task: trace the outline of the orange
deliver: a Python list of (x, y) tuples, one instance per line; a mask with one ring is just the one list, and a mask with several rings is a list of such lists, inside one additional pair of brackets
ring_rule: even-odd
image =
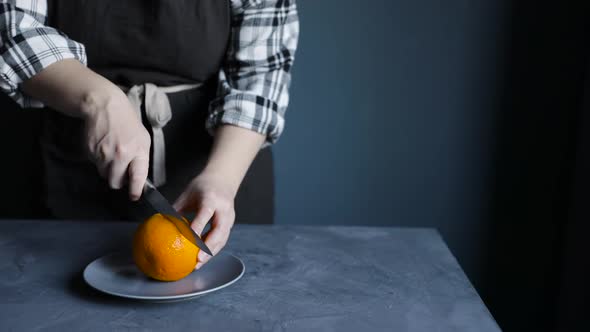
[(192, 237), (188, 223), (177, 219), (171, 216), (165, 216), (159, 213), (150, 217), (138, 227), (134, 235), (133, 242), (133, 257), (136, 265), (146, 275), (154, 279), (162, 281), (175, 281), (183, 278), (190, 274), (194, 269), (197, 262), (199, 248), (186, 237)]

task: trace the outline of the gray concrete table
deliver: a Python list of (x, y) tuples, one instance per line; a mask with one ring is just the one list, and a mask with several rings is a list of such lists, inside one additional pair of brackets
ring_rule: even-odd
[(236, 225), (226, 250), (242, 258), (246, 266), (246, 272), (242, 279), (228, 288), (190, 301), (159, 304), (136, 302), (104, 295), (88, 287), (81, 278), (81, 272), (87, 263), (100, 256), (129, 246), (136, 224), (108, 222), (101, 223), (0, 220), (0, 331), (282, 331), (496, 331), (500, 330), (437, 232), (429, 229), (372, 228), (366, 227), (313, 227)]

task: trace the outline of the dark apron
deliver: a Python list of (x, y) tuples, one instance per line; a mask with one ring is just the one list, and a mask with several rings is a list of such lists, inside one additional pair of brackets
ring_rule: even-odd
[[(230, 18), (229, 0), (116, 0), (59, 1), (49, 0), (50, 25), (62, 31), (72, 39), (84, 43), (88, 56), (88, 66), (124, 89), (149, 83), (163, 88), (183, 84), (200, 84), (197, 88), (167, 94), (172, 116), (162, 129), (165, 143), (165, 183), (160, 188), (164, 195), (173, 201), (185, 187), (204, 168), (213, 140), (204, 128), (209, 103), (215, 96), (217, 83), (216, 78), (224, 57), (229, 36)], [(45, 172), (47, 208), (58, 219), (90, 219), (113, 220), (142, 218), (153, 212), (142, 203), (130, 203), (125, 190), (110, 190), (106, 181), (100, 177), (94, 164), (89, 161), (84, 141), (84, 129), (81, 120), (65, 116), (51, 109), (46, 109), (41, 144)], [(274, 193), (272, 153), (270, 149), (263, 149), (258, 155), (247, 174), (236, 198), (236, 222), (255, 223), (272, 223), (274, 212)], [(140, 110), (144, 124), (154, 139), (154, 128), (143, 104)], [(154, 168), (150, 165), (150, 178), (154, 177)]]

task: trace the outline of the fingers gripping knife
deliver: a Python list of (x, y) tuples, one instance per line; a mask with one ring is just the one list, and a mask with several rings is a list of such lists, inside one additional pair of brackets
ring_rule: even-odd
[(200, 237), (190, 226), (187, 220), (181, 214), (177, 212), (161, 193), (157, 189), (151, 181), (147, 178), (143, 191), (143, 199), (149, 203), (154, 209), (165, 216), (171, 216), (186, 224), (187, 227), (183, 227), (183, 225), (178, 225), (176, 221), (169, 218), (184, 235), (181, 228), (186, 228), (191, 229), (192, 237), (187, 238), (195, 245), (206, 253), (212, 256), (212, 253)]

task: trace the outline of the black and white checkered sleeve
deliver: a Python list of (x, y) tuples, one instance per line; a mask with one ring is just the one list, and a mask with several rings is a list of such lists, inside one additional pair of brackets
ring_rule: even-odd
[(32, 77), (53, 63), (65, 59), (76, 59), (86, 65), (86, 53), (83, 45), (68, 38), (61, 32), (53, 28), (44, 25), (47, 17), (47, 0), (0, 0), (0, 90), (12, 98), (22, 107), (43, 107), (42, 103), (23, 94), (19, 87), (22, 82)]
[(278, 139), (284, 128), (284, 118), (289, 99), (290, 72), (293, 62), (299, 34), (299, 23), (295, 0), (232, 0), (232, 23), (230, 40), (224, 64), (219, 74), (219, 89), (217, 98), (210, 105), (207, 127), (211, 133), (219, 124), (230, 124), (258, 132), (267, 137), (266, 145), (273, 143)]

